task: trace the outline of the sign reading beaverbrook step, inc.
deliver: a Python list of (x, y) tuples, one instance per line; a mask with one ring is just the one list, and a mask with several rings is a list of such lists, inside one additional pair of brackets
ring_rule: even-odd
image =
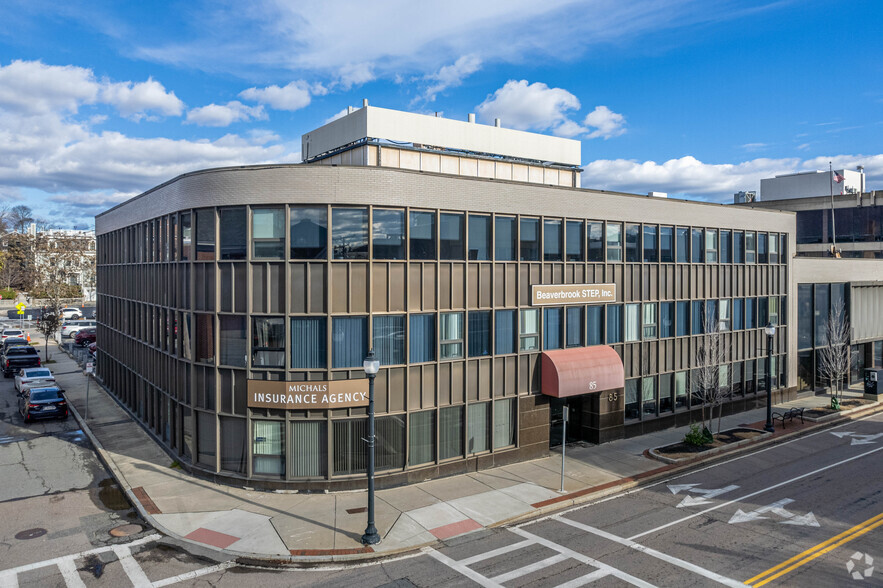
[(346, 408), (367, 406), (369, 400), (368, 379), (356, 379), (354, 380), (320, 381), (301, 381), (295, 382), (256, 380), (248, 380), (247, 389), (247, 406), (253, 408), (268, 408), (292, 410)]
[(584, 303), (604, 303), (616, 301), (616, 284), (572, 284), (550, 285), (532, 285), (532, 305), (555, 305)]

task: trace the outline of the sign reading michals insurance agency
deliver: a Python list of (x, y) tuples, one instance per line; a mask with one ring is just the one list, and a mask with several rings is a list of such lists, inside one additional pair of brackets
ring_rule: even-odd
[(564, 284), (560, 285), (532, 285), (532, 306), (547, 305), (607, 303), (616, 301), (616, 284)]
[(253, 408), (268, 408), (292, 410), (346, 408), (367, 406), (369, 399), (368, 379), (351, 380), (295, 382), (255, 380), (248, 380), (247, 391), (247, 406)]

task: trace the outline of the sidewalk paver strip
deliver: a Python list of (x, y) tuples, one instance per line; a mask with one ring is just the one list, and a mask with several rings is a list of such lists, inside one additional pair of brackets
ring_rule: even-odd
[(461, 521), (428, 530), (429, 532), (439, 539), (443, 540), (483, 528), (481, 524), (471, 519), (468, 519)]
[(186, 535), (184, 538), (196, 541), (222, 549), (225, 549), (241, 538), (201, 527)]
[(147, 514), (155, 515), (162, 514), (162, 512), (147, 494), (144, 488), (139, 486), (139, 487), (131, 489), (133, 494), (141, 504)]

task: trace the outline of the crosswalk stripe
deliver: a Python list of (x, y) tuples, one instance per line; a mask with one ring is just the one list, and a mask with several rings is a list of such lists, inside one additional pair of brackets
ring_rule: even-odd
[(70, 588), (86, 588), (86, 586), (79, 574), (73, 557), (62, 558), (57, 564), (67, 587)]
[(124, 544), (119, 546), (114, 546), (113, 550), (127, 575), (135, 588), (147, 588), (153, 585), (148, 578), (140, 566), (131, 554), (131, 550)]

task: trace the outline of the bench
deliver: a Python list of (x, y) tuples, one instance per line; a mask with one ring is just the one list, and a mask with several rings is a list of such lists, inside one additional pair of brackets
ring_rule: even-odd
[(804, 414), (804, 408), (799, 408), (795, 407), (783, 412), (772, 412), (772, 420), (780, 420), (782, 423), (782, 428), (785, 429), (785, 420), (792, 421), (796, 417), (800, 418), (802, 424), (804, 421), (803, 412)]

